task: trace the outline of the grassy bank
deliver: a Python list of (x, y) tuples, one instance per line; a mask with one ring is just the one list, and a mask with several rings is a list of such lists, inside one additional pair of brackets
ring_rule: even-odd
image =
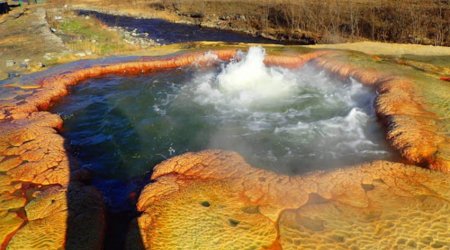
[(126, 51), (130, 51), (139, 49), (139, 47), (126, 43), (120, 33), (110, 30), (98, 20), (94, 18), (79, 16), (70, 11), (54, 12), (56, 11), (49, 11), (47, 17), (47, 21), (57, 34), (71, 50), (81, 53), (101, 55), (108, 55), (117, 54)]

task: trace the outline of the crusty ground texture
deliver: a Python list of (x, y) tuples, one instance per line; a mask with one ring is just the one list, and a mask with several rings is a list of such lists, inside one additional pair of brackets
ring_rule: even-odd
[(378, 161), (351, 168), (329, 172), (320, 172), (294, 177), (280, 175), (250, 166), (237, 153), (220, 151), (204, 151), (197, 153), (189, 153), (167, 160), (157, 166), (152, 177), (155, 182), (144, 189), (139, 199), (138, 208), (143, 213), (139, 220), (142, 239), (148, 249), (263, 249), (392, 249), (450, 247), (449, 219), (450, 215), (450, 183), (446, 175), (417, 167), (382, 161)]
[[(213, 152), (182, 156), (160, 165), (152, 177), (158, 181), (146, 188), (140, 198), (139, 209), (145, 213), (138, 221), (146, 247), (158, 248), (162, 244), (191, 244), (190, 246), (207, 246), (202, 244), (229, 244), (223, 247), (242, 247), (251, 240), (256, 247), (270, 247), (274, 249), (300, 242), (325, 244), (330, 237), (345, 242), (351, 238), (357, 245), (366, 242), (376, 244), (369, 240), (373, 235), (392, 233), (396, 239), (387, 237), (384, 243), (448, 245), (448, 230), (445, 219), (448, 217), (448, 184), (444, 174), (401, 164), (379, 162), (343, 171), (312, 174), (313, 177), (282, 177), (250, 167), (236, 154)], [(2, 86), (8, 88), (7, 94), (0, 96), (0, 193), (3, 197), (0, 204), (0, 247), (9, 249), (47, 249), (76, 246), (76, 249), (101, 249), (104, 221), (100, 195), (91, 188), (82, 184), (83, 174), (66, 152), (64, 140), (57, 132), (62, 125), (60, 116), (46, 112), (53, 102), (68, 94), (68, 87), (89, 78), (111, 74), (134, 75), (192, 65), (207, 66), (217, 60), (229, 60), (236, 55), (237, 50), (232, 48), (205, 53), (204, 50), (160, 58), (137, 58), (135, 61), (93, 66), (47, 77), (33, 83), (16, 83)], [(379, 59), (360, 54), (318, 50), (311, 53), (269, 54), (264, 63), (283, 67), (300, 67), (308, 61), (340, 77), (352, 77), (367, 85), (374, 85), (380, 93), (376, 103), (377, 112), (388, 125), (387, 138), (409, 163), (419, 163), (442, 172), (449, 172), (450, 152), (448, 133), (449, 93), (446, 83), (427, 76), (416, 76), (408, 69), (392, 69), (392, 65), (378, 62)], [(404, 232), (410, 232), (408, 223), (402, 221), (415, 218), (432, 240), (419, 239), (419, 235), (409, 237)], [(204, 220), (194, 213), (188, 213), (192, 200), (201, 197), (199, 207), (192, 207), (192, 212), (198, 209), (211, 208), (208, 216)], [(353, 235), (343, 236), (341, 231), (332, 231), (346, 227), (363, 231), (368, 226), (367, 235), (356, 238)], [(191, 235), (189, 242), (185, 230), (195, 228), (196, 235), (205, 235), (199, 238)], [(398, 228), (405, 231), (383, 231), (379, 220), (396, 230)], [(425, 214), (412, 213), (414, 206), (424, 206)], [(220, 228), (221, 236), (211, 237), (210, 234)], [(219, 210), (214, 210), (216, 201), (223, 200)], [(296, 227), (304, 224), (312, 231), (305, 231)], [(326, 229), (333, 234), (320, 233), (318, 236), (314, 232)], [(260, 182), (269, 184), (265, 188), (255, 185)], [(308, 237), (301, 235), (306, 232), (311, 236), (310, 242), (305, 241)], [(335, 219), (346, 215), (349, 219), (341, 221)], [(313, 204), (304, 207), (308, 200), (314, 200)], [(368, 220), (367, 225), (357, 220)], [(212, 223), (213, 229), (203, 223)], [(424, 90), (422, 83), (430, 87)], [(209, 195), (217, 195), (209, 201)], [(376, 217), (376, 222), (372, 223), (371, 218)], [(344, 178), (344, 176), (354, 176), (355, 178)]]

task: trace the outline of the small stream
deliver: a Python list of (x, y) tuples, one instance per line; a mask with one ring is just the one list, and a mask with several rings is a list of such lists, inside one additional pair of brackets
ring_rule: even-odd
[(121, 16), (85, 10), (80, 10), (76, 12), (80, 15), (93, 16), (95, 17), (110, 27), (119, 27), (131, 32), (135, 32), (138, 37), (147, 38), (151, 39), (160, 44), (168, 44), (201, 41), (217, 41), (235, 43), (253, 43), (286, 44), (282, 42), (261, 37), (233, 31), (229, 31), (186, 24), (174, 23), (161, 19), (151, 18), (153, 19), (141, 18), (137, 18), (126, 16)]

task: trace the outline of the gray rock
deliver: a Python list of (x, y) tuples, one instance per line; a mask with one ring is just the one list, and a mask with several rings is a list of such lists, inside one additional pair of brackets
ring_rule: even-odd
[(30, 59), (24, 59), (22, 63), (20, 65), (21, 68), (29, 68), (29, 65)]
[(12, 67), (17, 63), (15, 61), (11, 60), (7, 60), (6, 63), (6, 67)]
[(53, 54), (51, 53), (45, 53), (43, 57), (45, 60), (50, 60), (54, 58)]
[(8, 78), (13, 78), (21, 76), (20, 75), (20, 73), (16, 72), (8, 72)]

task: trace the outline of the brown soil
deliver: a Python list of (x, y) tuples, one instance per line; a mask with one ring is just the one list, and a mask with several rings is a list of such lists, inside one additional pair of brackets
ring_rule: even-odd
[(450, 56), (450, 47), (438, 46), (428, 46), (413, 44), (381, 43), (383, 42), (371, 42), (368, 41), (364, 42), (345, 43), (335, 44), (322, 44), (306, 46), (311, 48), (326, 49), (330, 49), (349, 50), (362, 52), (367, 54), (376, 55), (385, 55), (396, 56), (405, 55), (430, 56)]
[(16, 72), (20, 73), (29, 72), (40, 70), (45, 67), (48, 60), (46, 57), (51, 57), (59, 55), (67, 51), (61, 39), (52, 33), (45, 19), (45, 9), (40, 6), (31, 5), (30, 7), (13, 9), (10, 13), (3, 16), (0, 25), (0, 80), (7, 77), (7, 72)]
[[(116, 55), (127, 53), (137, 53), (143, 50), (141, 46), (127, 43), (119, 31), (109, 29), (95, 18), (87, 19), (77, 16), (71, 11), (65, 8), (55, 8), (50, 4), (31, 4), (22, 8), (17, 7), (7, 14), (0, 16), (0, 80), (7, 78), (9, 73), (15, 76), (43, 70), (50, 66), (82, 59), (97, 58), (101, 56)], [(68, 32), (63, 33), (61, 28), (63, 24), (67, 26)], [(55, 20), (57, 16), (60, 20)]]

